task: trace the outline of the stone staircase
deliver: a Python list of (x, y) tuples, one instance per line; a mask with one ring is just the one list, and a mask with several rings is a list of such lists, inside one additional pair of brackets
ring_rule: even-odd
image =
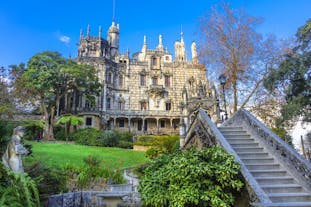
[(269, 152), (267, 148), (254, 137), (249, 134), (241, 127), (231, 127), (229, 126), (225, 127), (220, 127), (219, 130), (247, 168), (247, 169), (256, 181), (260, 187), (266, 194), (272, 203), (265, 206), (277, 207), (281, 207), (285, 206), (290, 207), (311, 207), (311, 192), (307, 191), (283, 165)]

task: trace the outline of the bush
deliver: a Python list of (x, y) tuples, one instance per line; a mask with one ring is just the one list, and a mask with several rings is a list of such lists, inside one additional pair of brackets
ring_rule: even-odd
[(179, 149), (179, 136), (142, 136), (137, 139), (140, 140), (136, 143), (137, 145), (148, 146), (152, 146), (151, 148), (146, 151), (146, 156), (151, 159), (153, 159), (159, 156), (160, 155), (167, 153), (172, 153), (178, 149)]
[(72, 136), (73, 140), (77, 143), (82, 145), (97, 146), (102, 146), (101, 140), (100, 139), (101, 135), (101, 131), (98, 130), (93, 128), (83, 128), (85, 129), (80, 129), (73, 133)]
[(56, 194), (63, 193), (68, 191), (66, 182), (67, 180), (67, 176), (66, 171), (60, 169), (47, 167), (42, 163), (38, 161), (33, 164), (25, 168), (25, 170), (29, 175), (31, 177), (36, 180), (37, 180), (38, 184), (38, 188), (41, 202), (43, 203), (43, 202), (47, 201), (48, 196)]
[(223, 149), (219, 147), (205, 148), (207, 149), (197, 150), (193, 148), (184, 152), (179, 151), (172, 154), (164, 155), (151, 162), (144, 171), (144, 174), (141, 179), (138, 190), (141, 194), (141, 198), (144, 205), (151, 207), (164, 206), (178, 206), (182, 207), (186, 206), (201, 207), (217, 207), (221, 206), (226, 207), (232, 206), (234, 202), (234, 195), (242, 189), (243, 185), (239, 173), (240, 167), (235, 161), (233, 156), (229, 154)]
[(108, 131), (104, 131), (101, 135), (100, 139), (101, 139), (102, 146), (107, 147), (117, 147), (119, 143), (118, 135), (115, 131), (111, 130), (106, 130)]
[(15, 173), (6, 169), (4, 165), (0, 161), (0, 207), (21, 207), (25, 206), (30, 207), (40, 207), (39, 195), (36, 182), (33, 180), (26, 174)]
[(124, 179), (122, 174), (119, 169), (120, 168), (115, 168), (118, 170), (114, 170), (108, 165), (97, 157), (92, 156), (88, 156), (88, 157), (84, 159), (84, 165), (80, 172), (79, 173), (77, 179), (78, 185), (80, 189), (92, 187), (93, 184), (95, 184), (103, 179), (107, 182), (110, 181), (113, 183), (118, 184), (124, 183)]
[[(64, 127), (59, 126), (55, 126), (57, 127), (54, 127), (54, 135), (56, 140), (59, 140), (66, 141), (66, 136)], [(73, 141), (73, 137), (72, 136), (67, 140), (69, 141)]]

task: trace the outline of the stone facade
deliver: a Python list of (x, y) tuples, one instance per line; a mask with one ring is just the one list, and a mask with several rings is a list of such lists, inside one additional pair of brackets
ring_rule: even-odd
[(174, 46), (175, 50), (175, 57), (165, 49), (160, 34), (158, 46), (152, 50), (148, 48), (146, 35), (144, 37), (141, 51), (134, 53), (131, 59), (128, 53), (124, 54), (119, 54), (119, 39), (120, 29), (119, 24), (112, 23), (107, 33), (107, 40), (102, 38), (102, 29), (99, 28), (98, 36), (90, 36), (90, 27), (88, 27), (86, 36), (84, 36), (81, 29), (78, 53), (77, 62), (93, 65), (96, 69), (99, 79), (102, 84), (102, 88), (100, 96), (94, 96), (92, 100), (80, 96), (78, 106), (75, 110), (81, 115), (85, 117), (85, 122), (84, 127), (92, 127), (106, 129), (111, 129), (113, 128), (138, 134), (146, 133), (151, 134), (178, 134), (180, 124), (189, 126), (191, 117), (199, 107), (204, 107), (213, 120), (217, 121), (219, 118), (217, 107), (217, 95), (214, 87), (211, 87), (206, 77), (206, 70), (204, 65), (198, 63), (198, 59), (195, 42), (191, 44), (192, 57), (192, 61), (187, 61), (185, 45), (182, 32), (180, 41), (176, 41)]

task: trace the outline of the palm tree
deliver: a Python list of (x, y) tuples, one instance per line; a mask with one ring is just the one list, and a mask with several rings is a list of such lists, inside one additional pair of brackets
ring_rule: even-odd
[(66, 142), (68, 142), (68, 136), (70, 132), (70, 128), (71, 126), (75, 126), (75, 127), (82, 124), (84, 120), (83, 118), (78, 116), (72, 115), (65, 115), (61, 117), (57, 120), (56, 124), (65, 124), (65, 130)]

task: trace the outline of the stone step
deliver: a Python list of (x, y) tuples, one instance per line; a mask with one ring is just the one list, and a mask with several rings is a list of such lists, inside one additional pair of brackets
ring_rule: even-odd
[(225, 131), (243, 131), (243, 128), (241, 127), (221, 127), (217, 128), (222, 132)]
[(256, 178), (267, 177), (271, 177), (286, 176), (287, 172), (284, 170), (250, 170), (250, 173)]
[(230, 135), (247, 135), (247, 132), (245, 131), (222, 131), (221, 133), (225, 136), (229, 134)]
[(267, 193), (299, 193), (299, 192), (303, 193), (304, 191), (303, 187), (301, 185), (295, 184), (273, 184), (264, 184), (266, 185), (261, 185), (261, 188)]
[(278, 170), (280, 169), (280, 165), (278, 164), (274, 164), (266, 163), (264, 164), (246, 164), (247, 169), (252, 170)]
[(237, 153), (245, 152), (246, 153), (250, 153), (263, 152), (264, 150), (264, 148), (262, 147), (254, 147), (242, 146), (238, 146), (234, 147), (232, 146)]
[(311, 202), (286, 202), (284, 203), (272, 203), (266, 204), (263, 206), (268, 207), (311, 207)]
[(247, 134), (241, 135), (229, 134), (227, 134), (223, 136), (227, 139), (231, 138), (230, 139), (232, 138), (245, 139), (250, 139), (251, 137), (251, 136)]
[(268, 193), (267, 195), (273, 203), (274, 202), (311, 202), (311, 195), (308, 193)]
[(235, 149), (237, 147), (245, 147), (254, 148), (259, 147), (259, 143), (253, 142), (255, 143), (235, 143), (229, 144)]
[(268, 158), (269, 154), (266, 152), (237, 152), (237, 154), (238, 154), (240, 158)]
[(266, 158), (241, 158), (242, 161), (246, 164), (271, 164), (275, 162), (274, 158), (270, 157)]
[(231, 144), (246, 143), (255, 143), (255, 140), (253, 139), (236, 138), (232, 139), (230, 138), (226, 138), (227, 141)]
[(256, 180), (258, 184), (262, 185), (269, 184), (294, 184), (296, 183), (295, 179), (289, 176), (285, 176), (279, 177), (272, 176), (270, 177), (255, 177)]

